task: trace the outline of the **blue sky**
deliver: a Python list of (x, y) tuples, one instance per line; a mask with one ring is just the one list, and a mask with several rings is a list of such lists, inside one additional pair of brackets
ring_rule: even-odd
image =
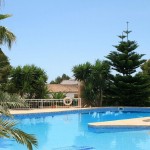
[(1, 13), (8, 13), (14, 16), (1, 22), (1, 24), (5, 26), (15, 34), (17, 38), (16, 42), (12, 47), (11, 51), (4, 47), (3, 50), (10, 60), (11, 65), (15, 67), (19, 65), (21, 66), (33, 64), (44, 69), (48, 76), (48, 82), (55, 79), (57, 76), (61, 76), (64, 73), (72, 77), (72, 70), (73, 66), (84, 63), (88, 61), (94, 63), (96, 59), (104, 60), (109, 53), (116, 49), (111, 45), (116, 45), (120, 39), (116, 36), (121, 34), (126, 28), (126, 22), (129, 21), (129, 27), (132, 32), (129, 36), (129, 40), (136, 40), (139, 46), (136, 52), (142, 54), (147, 54), (143, 57), (146, 59), (150, 59), (150, 23), (149, 19), (150, 15), (150, 0), (78, 0), (10, 0), (5, 0), (1, 7)]

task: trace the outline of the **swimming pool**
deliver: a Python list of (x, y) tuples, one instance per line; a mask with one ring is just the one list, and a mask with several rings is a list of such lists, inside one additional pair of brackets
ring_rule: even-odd
[[(148, 109), (138, 110), (140, 109), (127, 109), (122, 112), (117, 109), (112, 108), (106, 109), (97, 109), (78, 111), (67, 112), (53, 113), (35, 114), (25, 115), (16, 115), (15, 117), (20, 123), (17, 127), (29, 133), (35, 134), (38, 139), (39, 145), (37, 149), (40, 150), (149, 150), (150, 146), (149, 147), (150, 139), (150, 130), (139, 130), (112, 132), (94, 132), (88, 129), (88, 122), (95, 122), (124, 119), (144, 117), (150, 116), (150, 110)], [(11, 140), (4, 140), (0, 139), (0, 150), (26, 150), (26, 147), (18, 144)]]

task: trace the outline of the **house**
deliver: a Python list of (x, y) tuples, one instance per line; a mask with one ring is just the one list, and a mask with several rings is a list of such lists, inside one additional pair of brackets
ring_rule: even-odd
[(66, 94), (67, 97), (74, 98), (80, 98), (80, 82), (77, 81), (73, 79), (69, 79), (71, 80), (64, 80), (59, 84), (49, 84), (47, 85), (48, 87), (49, 92), (54, 92), (58, 93), (56, 92), (61, 92), (65, 94)]

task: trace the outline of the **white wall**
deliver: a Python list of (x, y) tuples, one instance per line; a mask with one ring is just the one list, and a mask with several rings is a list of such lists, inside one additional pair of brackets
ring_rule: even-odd
[(66, 96), (72, 98), (74, 98), (74, 94), (76, 93), (67, 93)]

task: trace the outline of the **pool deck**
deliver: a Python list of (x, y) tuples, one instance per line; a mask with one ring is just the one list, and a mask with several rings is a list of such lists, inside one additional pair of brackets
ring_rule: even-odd
[(112, 128), (117, 127), (150, 127), (150, 117), (144, 117), (140, 118), (128, 119), (122, 120), (108, 121), (104, 122), (100, 122), (88, 123), (88, 126), (93, 127), (99, 128), (108, 127), (114, 127)]
[[(70, 111), (77, 110), (81, 110), (81, 109), (81, 108), (56, 108), (51, 109), (47, 108), (42, 108), (44, 109), (16, 109), (12, 110), (14, 109), (9, 110), (11, 114), (14, 114), (12, 115), (17, 114), (28, 114), (41, 113), (56, 112)], [(87, 108), (82, 108), (82, 109), (85, 109)]]

